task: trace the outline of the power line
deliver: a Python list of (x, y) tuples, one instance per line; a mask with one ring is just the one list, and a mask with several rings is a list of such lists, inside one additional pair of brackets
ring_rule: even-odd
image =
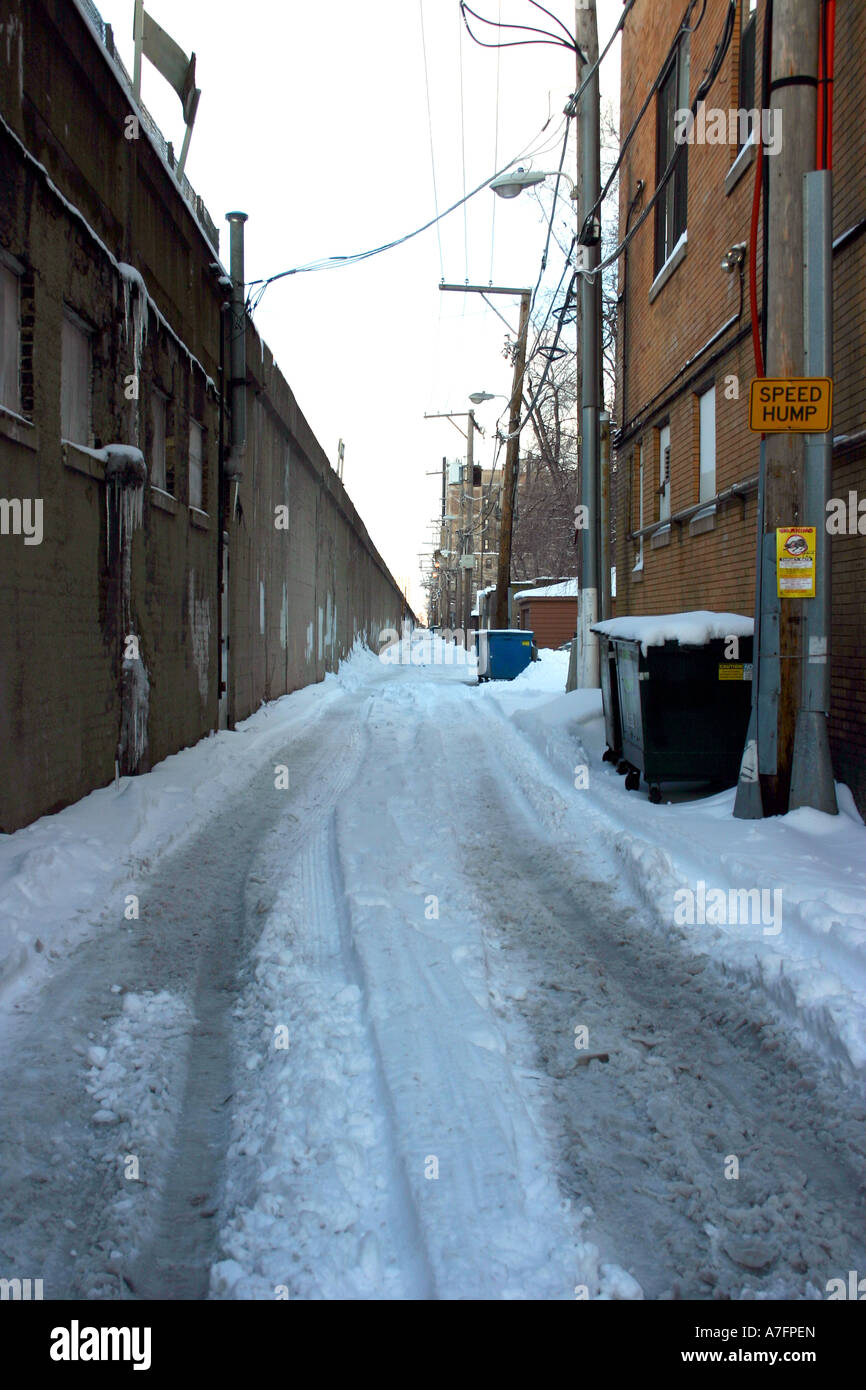
[(441, 275), (444, 279), (444, 260), (442, 251), (441, 234), (438, 222), (439, 215), (435, 163), (428, 65), (423, 10), (423, 0), (419, 0), (419, 12), (424, 69), (428, 123), (434, 202), (434, 207), (436, 214), (437, 236), (439, 252)]
[[(464, 0), (460, 0), (460, 9), (466, 29), (473, 41), (480, 46), (490, 48), (501, 48), (519, 46), (546, 45), (561, 46), (583, 57), (575, 38), (560, 20), (536, 0), (529, 0), (529, 3), (553, 20), (564, 32), (565, 38), (538, 27), (490, 20), (474, 11)], [(476, 36), (473, 32), (466, 17), (467, 13), (481, 23), (500, 30), (511, 30), (542, 35), (539, 39), (516, 40), (497, 43), (487, 43)]]
[[(550, 147), (548, 143), (533, 149), (534, 140), (526, 147), (467, 194), (411, 232), (378, 246), (362, 252), (339, 256), (324, 257), (273, 275), (247, 282), (247, 289), (251, 290), (256, 286), (256, 293), (249, 295), (247, 303), (248, 312), (255, 313), (268, 286), (276, 281), (296, 274), (311, 273), (356, 264), (402, 245), (418, 236), (448, 216), (489, 186), (495, 178), (504, 173), (522, 158), (530, 158), (546, 151)], [(534, 139), (543, 135), (548, 125), (548, 120)]]
[[(493, 162), (495, 166), (498, 162), (498, 146), (500, 107), (501, 73), (501, 54), (497, 51), (496, 70), (496, 94), (494, 132), (494, 155)], [(498, 199), (494, 196), (491, 217), (491, 244), (489, 282), (493, 285), (494, 252), (496, 215)], [(501, 0), (498, 0), (498, 15), (501, 20)]]
[(458, 23), (458, 55), (460, 86), (460, 117), (461, 151), (464, 199), (463, 208), (464, 234), (465, 276), (468, 283), (468, 219), (467, 204), (465, 199), (467, 182), (466, 174), (464, 88), (463, 53), (462, 28)]

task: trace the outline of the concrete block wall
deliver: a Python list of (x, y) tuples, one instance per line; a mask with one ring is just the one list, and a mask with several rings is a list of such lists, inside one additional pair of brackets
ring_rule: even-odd
[[(218, 722), (218, 562), (220, 315), (217, 256), (149, 138), (126, 139), (131, 100), (101, 41), (72, 0), (1, 0), (8, 62), (0, 66), (0, 256), (19, 278), (21, 408), (0, 410), (0, 498), (42, 500), (42, 543), (26, 546), (22, 534), (0, 534), (0, 832), (11, 832), (112, 780), (121, 729), (124, 638), (135, 635), (149, 683), (144, 745), (134, 770), (140, 771), (207, 734)], [(241, 719), (266, 700), (324, 676), (362, 631), (373, 642), (380, 626), (398, 626), (403, 599), (265, 348), (250, 325), (249, 471), (238, 489), (244, 518), (229, 513), (231, 637), (229, 716)], [(105, 463), (94, 451), (114, 443), (139, 448), (148, 467), (140, 524), (132, 535), (128, 587), (118, 555), (108, 549)], [(84, 449), (61, 445), (61, 331), (68, 309), (88, 327), (91, 346), (91, 423)], [(166, 488), (154, 485), (152, 403), (157, 390), (166, 398)], [(190, 507), (189, 420), (203, 425), (203, 504)], [(135, 285), (123, 265), (133, 266), (149, 296), (139, 345), (134, 332)], [(273, 509), (289, 488), (289, 534), (275, 530)], [(128, 382), (137, 376), (138, 398), (128, 398)]]

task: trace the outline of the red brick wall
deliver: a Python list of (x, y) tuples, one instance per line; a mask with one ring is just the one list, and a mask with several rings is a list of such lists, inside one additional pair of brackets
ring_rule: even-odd
[[(628, 533), (637, 527), (636, 462), (640, 442), (644, 444), (644, 525), (658, 517), (658, 430), (668, 423), (671, 435), (671, 513), (695, 504), (699, 496), (699, 439), (695, 397), (714, 383), (716, 390), (716, 479), (718, 492), (758, 475), (759, 437), (747, 430), (748, 385), (754, 374), (747, 281), (741, 306), (739, 274), (721, 271), (722, 254), (735, 243), (748, 241), (755, 162), (726, 193), (725, 178), (737, 154), (736, 145), (689, 146), (686, 256), (652, 300), (649, 296), (654, 277), (654, 215), (651, 211), (620, 261), (619, 420), (616, 559), (619, 613), (653, 613), (699, 608), (753, 613), (756, 539), (756, 493), (720, 504), (711, 529), (691, 535), (689, 523), (672, 525), (668, 544), (643, 543), (643, 567), (635, 568), (639, 550)], [(866, 806), (866, 631), (862, 614), (863, 536), (833, 538), (834, 594), (831, 737), (837, 776), (850, 784), (862, 807)], [(866, 5), (837, 6), (834, 161), (834, 236), (838, 236), (866, 214), (866, 124), (862, 119), (863, 75), (859, 57), (866, 44)], [(834, 261), (835, 435), (855, 435), (864, 429), (866, 332), (866, 238), (861, 236), (837, 254)], [(628, 131), (667, 54), (684, 8), (639, 0), (626, 20), (622, 45), (621, 132)], [(639, 179), (646, 185), (629, 223), (633, 228), (656, 186), (656, 128), (654, 99), (624, 157), (620, 182), (620, 233)], [(722, 30), (727, 0), (707, 0), (705, 15), (690, 39), (690, 102)], [(837, 445), (833, 493), (846, 497), (849, 487), (866, 497), (866, 451), (862, 442)], [(738, 107), (739, 19), (733, 41), (706, 104), (727, 111)], [(765, 3), (759, 0), (756, 54), (756, 106), (760, 106), (760, 77)], [(740, 318), (703, 353), (712, 335), (737, 314)], [(760, 303), (762, 267), (759, 232), (758, 293)]]

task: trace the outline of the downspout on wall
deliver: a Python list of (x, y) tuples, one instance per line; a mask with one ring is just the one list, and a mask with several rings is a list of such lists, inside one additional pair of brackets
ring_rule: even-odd
[(244, 267), (244, 225), (248, 216), (238, 210), (226, 214), (230, 227), (230, 273), (232, 282), (230, 350), (231, 400), (231, 423), (230, 446), (225, 462), (225, 476), (228, 481), (236, 483), (243, 476), (246, 444), (246, 309)]

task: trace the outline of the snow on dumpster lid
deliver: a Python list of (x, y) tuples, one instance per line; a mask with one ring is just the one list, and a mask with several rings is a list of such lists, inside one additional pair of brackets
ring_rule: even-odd
[(731, 613), (720, 613), (702, 610), (681, 613), (645, 616), (626, 616), (608, 620), (593, 625), (592, 631), (612, 637), (640, 641), (642, 654), (646, 656), (648, 646), (659, 646), (670, 640), (685, 645), (704, 645), (713, 639), (731, 636), (743, 637), (752, 636), (754, 631), (754, 618)]
[(577, 578), (571, 578), (554, 584), (526, 590), (516, 591), (514, 595), (514, 601), (519, 602), (525, 599), (577, 597), (577, 588), (578, 582)]

